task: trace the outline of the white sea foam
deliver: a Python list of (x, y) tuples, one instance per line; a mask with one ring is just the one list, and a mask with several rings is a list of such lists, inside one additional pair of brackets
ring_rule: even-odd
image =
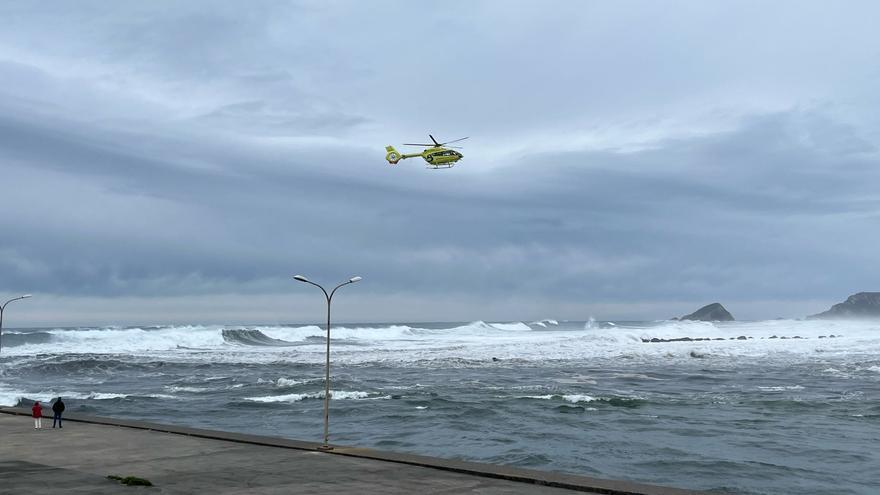
[(258, 378), (257, 383), (260, 384), (265, 384), (269, 383), (278, 387), (288, 387), (321, 381), (324, 379), (320, 378), (298, 379), (291, 378), (280, 377), (274, 380), (269, 380), (261, 378)]
[(489, 323), (490, 326), (496, 329), (506, 331), (531, 331), (531, 328), (526, 324), (522, 322), (513, 322), (511, 323)]
[(197, 393), (210, 391), (212, 389), (205, 387), (199, 387), (177, 386), (169, 386), (165, 388), (170, 392), (180, 392)]
[(37, 392), (32, 392), (17, 390), (11, 390), (7, 388), (0, 388), (0, 405), (7, 406), (14, 406), (23, 398), (47, 403), (60, 396), (65, 399), (92, 400), (108, 400), (128, 397), (126, 394), (101, 392), (88, 392), (88, 393), (69, 391), (45, 390)]
[[(360, 340), (400, 339), (409, 337), (413, 335), (414, 329), (405, 325), (393, 325), (384, 327), (370, 327), (366, 326), (360, 327), (331, 326), (331, 339), (338, 340), (343, 340), (347, 339)], [(298, 342), (305, 341), (310, 338), (322, 338), (326, 336), (326, 329), (318, 326), (305, 326), (301, 327), (255, 327), (254, 329), (269, 337), (290, 342)]]
[[(243, 399), (255, 402), (265, 402), (269, 403), (276, 402), (298, 402), (307, 399), (324, 399), (324, 391), (314, 393), (290, 394), (272, 396), (248, 397)], [(361, 391), (335, 391), (331, 390), (330, 395), (331, 400), (352, 400), (365, 399), (369, 398), (370, 393)]]
[(11, 389), (9, 388), (0, 386), (0, 406), (15, 406), (22, 397), (26, 397), (27, 395), (24, 391)]
[[(42, 402), (48, 403), (57, 397), (61, 397), (65, 399), (88, 400), (103, 400), (122, 399), (129, 396), (125, 394), (109, 392), (87, 392), (89, 393), (67, 391), (61, 392), (54, 390), (46, 390), (32, 393), (18, 390), (0, 389), (0, 405), (7, 406), (14, 406), (21, 399), (25, 398)], [(155, 397), (164, 398), (170, 398), (173, 396), (158, 395)]]
[(794, 385), (792, 386), (758, 386), (757, 388), (762, 391), (782, 391), (799, 390), (803, 390), (805, 387), (798, 385)]
[[(594, 397), (582, 394), (566, 394), (562, 395), (556, 394), (546, 394), (542, 395), (530, 395), (516, 396), (513, 398), (522, 399), (549, 400), (562, 400), (573, 403), (584, 402), (591, 402), (596, 400)], [(507, 398), (507, 396), (495, 396), (498, 398)]]
[[(587, 329), (579, 325), (552, 325), (551, 320), (540, 320), (546, 326), (537, 332), (522, 322), (502, 323), (475, 322), (447, 328), (422, 328), (404, 325), (333, 327), (331, 336), (343, 342), (332, 346), (333, 362), (347, 364), (378, 362), (400, 366), (415, 365), (473, 366), (497, 361), (502, 366), (509, 362), (560, 360), (624, 359), (630, 361), (693, 363), (708, 360), (717, 362), (756, 359), (792, 362), (808, 359), (825, 359), (853, 354), (876, 355), (880, 352), (880, 322), (840, 322), (784, 320), (722, 323), (669, 321), (611, 326), (603, 324)], [(223, 337), (224, 326), (174, 326), (154, 328), (53, 329), (51, 342), (16, 346), (4, 350), (4, 358), (34, 358), (39, 355), (100, 354), (122, 354), (166, 361), (235, 363), (283, 361), (297, 363), (322, 363), (325, 357), (323, 338), (325, 331), (315, 324), (295, 327), (281, 326), (248, 327), (270, 338), (298, 344), (294, 346), (228, 345)], [(667, 342), (644, 342), (653, 339), (665, 340), (686, 338), (711, 340)], [(276, 381), (279, 386), (295, 385), (299, 378), (281, 377), (292, 382)], [(211, 377), (205, 380), (229, 378)]]
[(297, 402), (305, 399), (310, 398), (310, 394), (286, 394), (284, 395), (273, 396), (251, 397), (247, 397), (243, 399), (245, 400), (255, 402)]
[(567, 394), (562, 396), (563, 400), (573, 403), (584, 402), (592, 402), (596, 400), (594, 397), (588, 395), (578, 394)]
[(25, 397), (32, 400), (38, 400), (47, 402), (59, 396), (64, 399), (87, 400), (107, 400), (122, 399), (130, 397), (143, 397), (163, 399), (177, 399), (177, 396), (166, 394), (132, 394), (113, 392), (99, 392), (57, 391), (52, 390), (48, 391), (43, 391), (31, 394), (21, 394), (20, 397)]
[(281, 387), (287, 387), (301, 384), (306, 382), (299, 380), (281, 377), (274, 381), (276, 386)]
[[(74, 397), (76, 398), (80, 398), (98, 400), (108, 400), (113, 399), (124, 398), (128, 396), (128, 394), (112, 393), (107, 393), (93, 392), (83, 397)], [(68, 397), (75, 398), (70, 396)]]
[(52, 339), (49, 343), (29, 344), (10, 348), (9, 355), (21, 355), (51, 353), (88, 353), (105, 354), (176, 350), (182, 348), (194, 349), (205, 348), (214, 348), (223, 344), (221, 327), (187, 326), (181, 326), (158, 329), (125, 328), (110, 327), (98, 329), (57, 329), (49, 331), (52, 335)]
[(53, 398), (60, 396), (64, 399), (89, 400), (111, 400), (129, 397), (129, 394), (108, 392), (87, 392), (65, 391), (60, 392), (56, 391), (44, 391), (37, 393), (32, 397), (30, 396), (27, 397), (34, 400), (47, 400), (40, 397)]

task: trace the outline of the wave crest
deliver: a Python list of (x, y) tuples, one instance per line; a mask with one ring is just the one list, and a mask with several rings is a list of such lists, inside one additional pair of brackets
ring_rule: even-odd
[(237, 345), (260, 346), (291, 346), (296, 344), (284, 340), (272, 338), (258, 330), (248, 329), (223, 329), (222, 334), (223, 339), (227, 344)]

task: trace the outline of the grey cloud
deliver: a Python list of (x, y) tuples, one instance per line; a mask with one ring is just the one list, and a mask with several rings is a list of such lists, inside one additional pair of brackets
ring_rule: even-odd
[[(841, 80), (860, 87), (872, 78), (867, 70), (840, 68), (869, 56), (874, 38), (828, 62), (829, 69), (795, 84), (811, 64), (806, 55), (827, 41), (826, 30), (798, 45), (785, 33), (773, 46), (787, 55), (778, 68), (746, 38), (741, 46), (723, 35), (738, 32), (756, 5), (738, 10), (698, 4), (659, 24), (648, 22), (650, 7), (627, 13), (610, 6), (498, 9), (495, 3), (467, 3), (465, 17), (434, 6), (347, 3), (259, 4), (246, 12), (230, 3), (206, 13), (203, 6), (75, 6), (53, 14), (32, 6), (3, 8), (16, 19), (0, 41), (0, 89), (0, 172), (4, 186), (0, 219), (0, 291), (27, 290), (60, 299), (124, 301), (133, 312), (148, 299), (174, 296), (193, 302), (193, 321), (210, 298), (279, 301), (292, 289), (290, 275), (299, 271), (330, 281), (361, 273), (371, 282), (358, 289), (368, 303), (353, 306), (352, 318), (396, 320), (402, 300), (422, 305), (423, 314), (464, 320), (492, 307), (503, 318), (584, 318), (597, 309), (643, 316), (664, 306), (721, 299), (751, 304), (755, 317), (774, 316), (762, 301), (788, 301), (789, 308), (871, 287), (878, 275), (873, 247), (880, 241), (877, 130), (870, 115), (832, 101)], [(382, 147), (429, 132), (453, 138), (473, 132), (460, 167), (444, 172), (426, 170), (414, 160), (389, 168)], [(800, 11), (791, 32), (808, 32), (819, 20)], [(876, 99), (869, 91), (847, 93), (869, 109)], [(772, 39), (772, 25), (750, 24), (759, 39)], [(842, 42), (852, 43), (866, 27), (856, 21)], [(834, 12), (830, 21), (852, 20), (853, 14)], [(433, 37), (424, 35), (430, 25), (445, 27)], [(708, 28), (722, 13), (731, 19)]]
[(271, 106), (262, 101), (248, 101), (219, 107), (194, 119), (210, 126), (260, 135), (273, 135), (280, 136), (321, 134), (328, 131), (335, 132), (345, 132), (345, 129), (365, 124), (370, 121), (363, 117), (339, 113), (303, 112), (292, 109), (282, 109), (277, 106)]
[[(70, 245), (71, 237), (86, 253), (85, 260), (55, 268), (46, 278), (45, 291), (60, 287), (87, 294), (147, 294), (159, 290), (158, 279), (181, 292), (228, 291), (237, 284), (262, 290), (282, 290), (289, 265), (308, 266), (334, 274), (368, 268), (389, 285), (434, 293), (454, 289), (497, 297), (506, 292), (525, 293), (564, 288), (568, 296), (607, 299), (697, 297), (708, 291), (734, 297), (753, 293), (757, 282), (773, 271), (807, 277), (811, 268), (792, 266), (790, 240), (820, 237), (796, 248), (803, 260), (816, 264), (842, 250), (836, 242), (823, 243), (820, 236), (832, 234), (836, 225), (821, 223), (829, 210), (815, 201), (837, 201), (841, 213), (864, 208), (863, 201), (854, 206), (845, 199), (867, 176), (847, 176), (843, 163), (788, 161), (783, 170), (801, 169), (799, 174), (778, 171), (780, 156), (802, 157), (801, 141), (791, 138), (784, 156), (776, 136), (770, 149), (755, 139), (754, 125), (770, 135), (768, 119), (781, 128), (798, 115), (777, 115), (750, 123), (738, 132), (687, 141), (635, 154), (593, 153), (563, 156), (534, 156), (496, 176), (474, 176), (466, 187), (425, 188), (436, 176), (387, 176), (384, 183), (300, 173), (246, 177), (191, 173), (171, 167), (168, 178), (137, 176), (148, 208), (165, 205), (166, 213), (154, 216), (123, 212), (114, 229), (91, 239), (75, 239), (83, 227), (44, 233), (46, 246)], [(88, 159), (73, 162), (72, 177), (87, 175), (86, 164), (98, 164), (106, 185), (109, 168), (87, 148)], [(758, 186), (784, 180), (778, 187), (814, 193), (782, 195), (775, 189)], [(664, 176), (663, 160), (671, 156), (679, 160), (677, 172)], [(720, 146), (727, 163), (704, 163), (704, 159)], [(843, 175), (839, 187), (817, 171), (827, 169)], [(762, 288), (772, 295), (798, 288), (773, 285)], [(701, 167), (728, 171), (707, 181)], [(123, 204), (137, 199), (128, 191), (114, 198)], [(169, 167), (176, 153), (152, 159)], [(736, 160), (735, 148), (748, 149), (747, 161)], [(130, 170), (116, 169), (121, 178), (132, 178)], [(76, 208), (67, 206), (57, 214), (76, 214)], [(63, 148), (65, 163), (77, 153)], [(346, 259), (345, 272), (332, 266)], [(423, 186), (416, 195), (410, 190), (412, 185)], [(121, 222), (130, 217), (130, 232)], [(814, 220), (809, 227), (797, 218)], [(33, 253), (39, 244), (21, 250)]]

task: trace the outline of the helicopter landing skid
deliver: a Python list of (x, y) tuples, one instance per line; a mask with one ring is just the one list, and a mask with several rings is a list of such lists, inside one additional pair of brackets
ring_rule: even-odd
[(425, 168), (437, 170), (438, 169), (448, 169), (453, 168), (454, 165), (452, 164), (448, 164), (450, 165), (440, 166), (434, 166), (432, 165)]

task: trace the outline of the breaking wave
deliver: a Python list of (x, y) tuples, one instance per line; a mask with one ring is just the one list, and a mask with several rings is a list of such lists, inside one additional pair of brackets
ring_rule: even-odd
[(248, 329), (223, 329), (222, 334), (223, 340), (227, 343), (235, 345), (270, 346), (290, 346), (295, 345), (295, 343), (269, 337), (258, 330)]
[[(331, 329), (334, 360), (343, 363), (395, 363), (402, 366), (451, 367), (510, 366), (549, 361), (581, 360), (588, 358), (664, 361), (718, 361), (767, 356), (801, 358), (809, 356), (880, 352), (880, 323), (784, 320), (722, 323), (679, 321), (664, 321), (637, 323), (560, 322), (555, 320), (542, 320), (527, 324), (521, 321), (492, 323), (477, 321), (462, 324), (390, 325), (339, 325)], [(39, 365), (58, 373), (82, 372), (106, 373), (116, 368), (144, 367), (148, 368), (187, 361), (219, 363), (263, 363), (281, 360), (291, 363), (319, 363), (323, 357), (326, 330), (317, 325), (228, 327), (191, 325), (143, 328), (129, 327), (81, 328), (9, 333), (5, 337), (0, 371), (11, 373), (8, 358), (48, 356), (65, 356), (60, 360), (41, 361)]]
[(16, 406), (22, 398), (26, 395), (23, 391), (11, 389), (0, 385), (0, 406)]
[(529, 325), (534, 325), (540, 327), (545, 328), (549, 326), (558, 326), (559, 322), (556, 320), (548, 319), (544, 319), (546, 320), (541, 320), (533, 322)]
[(522, 322), (514, 322), (512, 323), (488, 323), (487, 325), (492, 328), (504, 331), (529, 331), (532, 329), (528, 325)]

